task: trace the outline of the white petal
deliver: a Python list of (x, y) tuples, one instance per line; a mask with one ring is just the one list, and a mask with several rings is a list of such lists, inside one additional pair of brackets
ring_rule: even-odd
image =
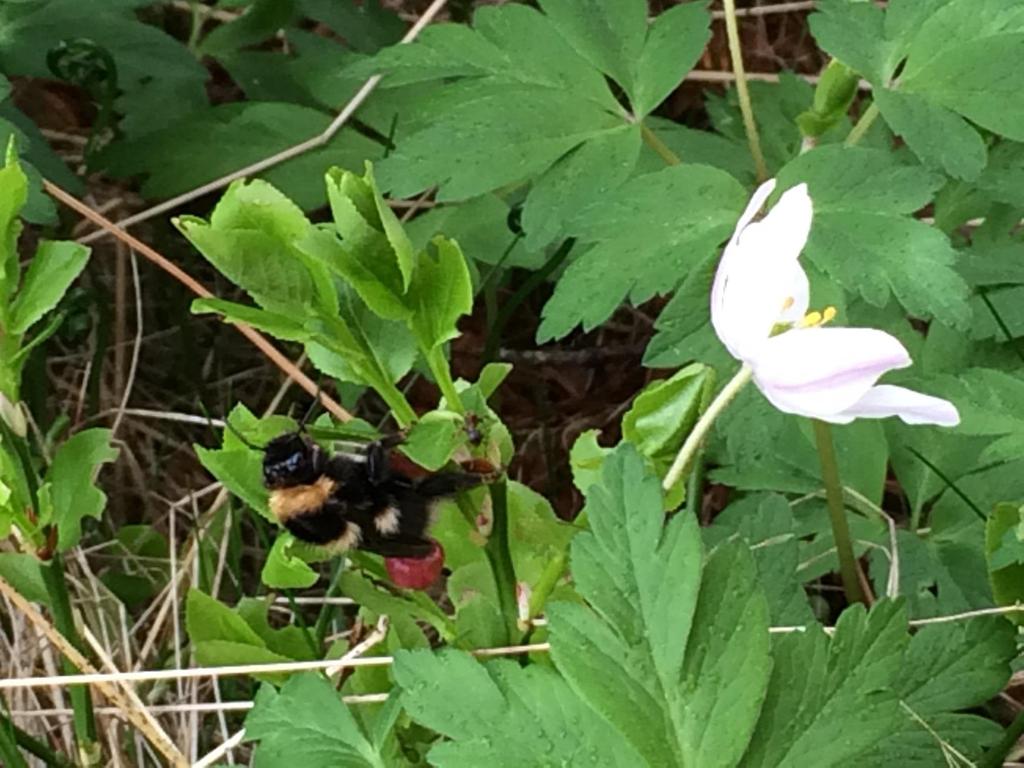
[(781, 411), (813, 417), (827, 419), (840, 414), (860, 400), (884, 372), (911, 365), (911, 360), (905, 348), (896, 338), (880, 330), (856, 328), (810, 328), (789, 331), (767, 340), (756, 360), (752, 361), (755, 382), (769, 400)]
[(774, 182), (767, 182), (758, 189), (743, 215), (722, 257), (712, 290), (711, 311), (713, 324), (718, 336), (736, 358), (748, 360), (756, 355), (776, 324), (784, 320), (801, 318), (806, 312), (808, 297), (808, 280), (797, 259), (809, 233), (812, 209), (805, 184), (787, 191), (761, 222), (747, 224), (774, 187)]
[(932, 424), (951, 427), (957, 425), (960, 420), (957, 408), (949, 401), (901, 387), (889, 385), (879, 385), (872, 388), (858, 401), (831, 420), (837, 423), (846, 423), (855, 418), (882, 418), (897, 416), (907, 424)]

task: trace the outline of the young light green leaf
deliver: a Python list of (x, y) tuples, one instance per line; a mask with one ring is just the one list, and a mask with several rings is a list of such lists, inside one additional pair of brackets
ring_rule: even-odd
[(274, 520), (268, 508), (268, 495), (262, 480), (261, 458), (258, 452), (246, 449), (208, 449), (195, 444), (194, 449), (201, 464), (232, 493), (240, 498), (249, 506), (270, 521)]
[(28, 195), (28, 179), (13, 153), (13, 142), (8, 147), (5, 165), (0, 170), (0, 298), (7, 300), (17, 287), (19, 274), (17, 243), (22, 227), (19, 216), (26, 203)]
[(422, 415), (409, 431), (407, 439), (401, 446), (401, 452), (418, 465), (432, 471), (437, 471), (447, 463), (457, 448), (465, 442), (464, 420), (460, 415), (450, 411), (434, 410)]
[(590, 708), (577, 698), (567, 684), (549, 668), (535, 664), (524, 668), (502, 658), (483, 665), (464, 652), (448, 650), (437, 653), (422, 650), (396, 653), (394, 671), (407, 710), (419, 722), (450, 739), (432, 748), (429, 761), (440, 768), (477, 768), (484, 764), (501, 768), (520, 768), (527, 765), (557, 765), (579, 768), (643, 765), (640, 756)]
[(471, 280), (465, 258), (456, 242), (437, 236), (432, 242), (433, 247), (420, 254), (414, 279), (409, 288), (408, 303), (412, 311), (410, 322), (410, 327), (420, 346), (427, 353), (459, 335), (456, 325), (459, 318), (472, 310), (473, 297)]
[(586, 495), (593, 484), (600, 482), (603, 472), (603, 465), (608, 455), (612, 449), (604, 447), (598, 444), (599, 430), (593, 429), (581, 433), (572, 446), (570, 453), (570, 464), (573, 476), (573, 482), (577, 489)]
[(356, 720), (330, 682), (317, 673), (303, 673), (290, 678), (279, 691), (265, 683), (257, 693), (255, 706), (245, 719), (246, 741), (258, 741), (252, 764), (255, 768), (287, 768), (298, 764), (310, 768), (385, 768), (384, 758), (365, 736)]
[(291, 545), (295, 540), (289, 533), (283, 532), (278, 535), (266, 557), (261, 573), (261, 580), (264, 585), (272, 589), (307, 589), (317, 582), (319, 575), (301, 558), (291, 552)]
[(594, 246), (575, 258), (561, 277), (553, 295), (543, 309), (543, 321), (537, 333), (540, 342), (565, 335), (581, 322), (586, 331), (605, 321), (627, 296), (635, 305), (674, 288), (689, 270), (697, 266), (732, 230), (747, 195), (740, 184), (723, 170), (695, 164), (684, 164), (634, 178), (612, 194), (584, 209), (567, 227), (565, 231)]
[(758, 724), (741, 766), (784, 768), (812, 765), (824, 767), (845, 765), (886, 738), (899, 715), (898, 695), (890, 687), (900, 670), (907, 639), (905, 610), (900, 602), (878, 602), (868, 615), (860, 604), (844, 610), (831, 639), (817, 627), (778, 636), (772, 647), (774, 666)]
[(27, 600), (49, 606), (50, 598), (41, 570), (42, 566), (39, 558), (32, 554), (12, 552), (2, 552), (0, 556), (0, 576), (12, 586)]
[(929, 201), (942, 180), (918, 167), (903, 165), (889, 152), (838, 146), (823, 146), (802, 154), (779, 172), (779, 188), (786, 188), (800, 181), (807, 182), (815, 207), (813, 226), (804, 253), (808, 259), (848, 290), (858, 292), (867, 302), (882, 308), (893, 295), (912, 316), (935, 318), (953, 327), (966, 328), (970, 321), (967, 285), (952, 267), (956, 255), (945, 236), (935, 228), (907, 216)]
[(58, 529), (58, 549), (63, 552), (78, 543), (81, 533), (81, 522), (85, 517), (100, 518), (105, 506), (106, 496), (94, 483), (101, 464), (115, 461), (119, 452), (110, 445), (111, 431), (106, 429), (88, 429), (77, 433), (60, 445), (55, 454), (46, 478), (53, 506), (53, 520)]
[(191, 305), (191, 311), (196, 314), (211, 313), (221, 314), (225, 322), (236, 324), (245, 324), (267, 333), (279, 339), (291, 341), (302, 341), (308, 338), (309, 334), (301, 323), (292, 316), (271, 312), (254, 307), (216, 298), (200, 298), (193, 301)]
[(622, 419), (623, 438), (634, 445), (644, 455), (660, 463), (671, 461), (702, 411), (714, 385), (714, 371), (700, 363), (695, 363), (685, 367), (669, 378), (652, 382), (639, 393)]
[(91, 249), (73, 242), (43, 240), (39, 245), (11, 308), (11, 321), (8, 331), (13, 334), (22, 334), (57, 305), (70, 285), (85, 268)]
[[(986, 522), (985, 535), (985, 553), (988, 561), (989, 577), (996, 602), (1000, 605), (1013, 605), (1024, 600), (1024, 549), (1019, 538), (1022, 521), (1020, 505), (1009, 503), (996, 504), (992, 513)], [(1024, 617), (1019, 614), (1011, 614), (1009, 618), (1019, 624), (1024, 622)]]

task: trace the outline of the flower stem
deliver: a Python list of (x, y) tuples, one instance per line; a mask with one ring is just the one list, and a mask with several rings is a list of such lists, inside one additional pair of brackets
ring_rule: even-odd
[(820, 461), (833, 534), (839, 560), (841, 577), (845, 594), (849, 603), (867, 603), (859, 579), (857, 562), (854, 553), (843, 501), (843, 493), (830, 426), (821, 420), (812, 419)]
[(880, 114), (877, 103), (873, 102), (864, 112), (859, 118), (851, 130), (844, 142), (845, 146), (854, 146), (862, 139)]
[(738, 97), (751, 154), (754, 161), (758, 183), (768, 180), (768, 173), (761, 147), (756, 123), (754, 117), (747, 81), (744, 69), (736, 15), (735, 0), (723, 0), (728, 44), (735, 77)]
[(680, 165), (682, 162), (681, 158), (667, 146), (657, 134), (644, 123), (640, 121), (640, 128), (642, 140), (664, 160), (667, 165), (671, 166)]
[(671, 490), (689, 468), (705, 437), (715, 420), (729, 403), (733, 400), (742, 388), (751, 380), (753, 372), (750, 366), (744, 363), (735, 375), (723, 388), (697, 422), (687, 437), (663, 481), (662, 487), (666, 491)]
[(458, 392), (453, 381), (448, 360), (445, 357), (442, 347), (438, 346), (431, 350), (423, 350), (425, 358), (437, 384), (446, 401), (447, 409), (456, 413), (464, 414), (465, 410)]

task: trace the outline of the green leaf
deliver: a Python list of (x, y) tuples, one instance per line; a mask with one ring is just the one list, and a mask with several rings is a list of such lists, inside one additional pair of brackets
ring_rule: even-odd
[(275, 35), (283, 28), (289, 26), (296, 11), (295, 0), (255, 0), (240, 17), (228, 23), (216, 26), (200, 43), (198, 53), (215, 57), (238, 48), (259, 43)]
[(547, 667), (534, 664), (524, 668), (511, 661), (501, 659), (482, 665), (467, 653), (449, 650), (437, 653), (423, 650), (397, 652), (394, 667), (395, 680), (402, 688), (402, 702), (415, 720), (450, 739), (431, 748), (430, 763), (441, 768), (477, 768), (484, 764), (501, 768), (521, 768), (528, 765), (556, 765), (585, 768), (597, 765), (622, 766), (643, 764), (638, 754), (594, 712), (576, 697), (564, 680)]
[(290, 625), (276, 629), (271, 627), (268, 616), (273, 597), (256, 598), (242, 597), (236, 608), (236, 612), (263, 641), (270, 650), (292, 659), (301, 660), (311, 660), (315, 657), (306, 635), (300, 626)]
[(17, 243), (22, 227), (19, 216), (26, 203), (28, 195), (28, 180), (13, 152), (13, 145), (9, 144), (5, 164), (0, 170), (0, 296), (6, 300), (16, 290), (20, 273), (17, 250)]
[[(150, 198), (165, 198), (180, 194), (270, 156), (323, 132), (330, 123), (331, 116), (319, 110), (295, 104), (268, 102), (237, 102), (200, 109), (138, 137), (112, 144), (97, 153), (96, 163), (114, 177), (146, 175), (141, 194)], [(334, 165), (356, 166), (382, 154), (382, 146), (346, 127), (340, 131), (324, 147), (312, 150), (265, 171), (260, 176), (280, 189), (306, 210), (323, 206), (327, 200), (321, 180), (324, 168)]]
[(319, 578), (319, 574), (315, 571), (302, 559), (291, 552), (291, 545), (295, 540), (290, 534), (282, 532), (276, 538), (266, 558), (261, 573), (261, 580), (264, 585), (272, 589), (305, 589), (314, 585)]
[(641, 147), (640, 127), (636, 124), (623, 126), (583, 143), (562, 157), (537, 179), (527, 197), (522, 213), (522, 227), (526, 234), (525, 247), (532, 251), (541, 249), (557, 237), (567, 223), (582, 207), (611, 193), (633, 173)]
[(641, 118), (653, 111), (679, 84), (696, 63), (710, 37), (710, 19), (707, 7), (695, 3), (671, 7), (658, 15), (648, 29), (645, 43), (636, 66), (636, 85), (633, 103), (635, 114)]
[(608, 318), (626, 297), (636, 305), (659, 293), (669, 292), (730, 234), (747, 195), (735, 178), (718, 169), (695, 164), (685, 164), (631, 179), (612, 194), (582, 210), (567, 227), (567, 232), (594, 246), (575, 257), (558, 282), (554, 294), (543, 309), (543, 321), (537, 333), (539, 341), (565, 336), (579, 323), (588, 331)]
[[(776, 637), (772, 650), (774, 664), (760, 719), (742, 765), (787, 768), (810, 765), (825, 767), (847, 764), (885, 738), (899, 717), (899, 699), (890, 686), (900, 670), (907, 639), (905, 610), (900, 602), (878, 602), (869, 614), (859, 605), (844, 610), (831, 639), (817, 627)], [(851, 727), (851, 717), (855, 717), (856, 727)]]
[(998, 741), (1002, 731), (996, 723), (970, 714), (953, 714), (958, 711), (981, 706), (1001, 691), (1010, 677), (1010, 663), (1015, 657), (1014, 631), (1009, 623), (998, 617), (979, 617), (963, 623), (955, 622), (926, 626), (912, 637), (900, 674), (894, 686), (901, 699), (901, 722), (890, 736), (857, 763), (873, 766), (895, 765), (924, 767), (943, 764), (953, 749), (970, 760), (977, 761), (987, 747)]
[(406, 30), (405, 24), (393, 10), (382, 6), (379, 0), (360, 2), (356, 0), (298, 0), (303, 15), (322, 22), (344, 37), (347, 44), (356, 50), (364, 52), (373, 52), (383, 46), (398, 42)]
[(703, 529), (705, 544), (712, 548), (735, 537), (746, 541), (757, 568), (757, 581), (767, 598), (771, 622), (777, 626), (798, 626), (811, 624), (814, 619), (807, 597), (797, 575), (800, 555), (796, 522), (790, 505), (783, 496), (776, 494), (753, 494), (732, 503), (716, 516), (712, 525)]
[[(989, 577), (996, 602), (1000, 605), (1013, 605), (1024, 600), (1024, 564), (1020, 558), (1022, 548), (1018, 537), (1021, 523), (1021, 508), (1018, 504), (1003, 503), (997, 505), (986, 522), (985, 539), (985, 551), (989, 567)], [(1024, 615), (1012, 614), (1008, 617), (1019, 624), (1024, 622)]]
[(701, 549), (695, 516), (676, 514), (663, 529), (661, 490), (656, 476), (646, 473), (642, 458), (630, 446), (622, 446), (605, 460), (602, 483), (589, 488), (585, 510), (592, 530), (578, 534), (572, 542), (572, 572), (578, 591), (591, 607), (559, 602), (548, 607), (553, 659), (574, 690), (623, 734), (651, 765), (697, 764), (732, 765), (738, 758), (755, 723), (769, 675), (767, 605), (754, 585), (754, 566), (744, 546), (725, 547), (707, 563), (708, 577), (697, 600), (701, 579)]
[(411, 428), (400, 450), (412, 461), (430, 471), (437, 471), (445, 465), (459, 446), (465, 443), (464, 421), (460, 415), (450, 411), (436, 410), (424, 414)]
[(262, 481), (262, 460), (259, 452), (246, 449), (209, 449), (196, 445), (194, 449), (201, 464), (232, 493), (242, 499), (247, 505), (270, 521), (275, 522), (268, 508), (268, 493)]
[(631, 96), (631, 100), (635, 101), (637, 63), (641, 60), (647, 35), (647, 4), (641, 0), (541, 0), (541, 7), (563, 36), (579, 54), (596, 68), (616, 80)]
[(589, 492), (590, 487), (601, 480), (604, 462), (612, 449), (603, 447), (598, 444), (599, 430), (593, 429), (581, 433), (572, 446), (570, 453), (570, 463), (574, 484), (578, 490), (585, 494)]
[(254, 307), (216, 298), (200, 298), (192, 301), (191, 310), (194, 314), (213, 313), (222, 315), (225, 322), (236, 324), (245, 324), (267, 333), (279, 339), (291, 341), (301, 341), (309, 338), (309, 333), (301, 322), (296, 321), (292, 316), (270, 312)]
[(60, 446), (55, 453), (46, 478), (53, 506), (53, 521), (58, 529), (58, 550), (64, 551), (77, 544), (81, 535), (81, 521), (86, 517), (99, 519), (105, 507), (106, 495), (95, 486), (95, 478), (101, 464), (115, 461), (119, 452), (111, 446), (111, 431), (106, 429), (87, 429), (75, 434)]
[(0, 554), (0, 576), (12, 586), (27, 600), (49, 606), (50, 601), (49, 594), (42, 574), (40, 561), (35, 555), (22, 553), (4, 552)]
[(472, 285), (466, 262), (458, 243), (438, 236), (432, 242), (433, 248), (420, 254), (414, 279), (409, 288), (407, 300), (412, 312), (410, 322), (411, 329), (422, 349), (427, 352), (433, 351), (442, 344), (458, 336), (456, 324), (460, 316), (471, 313), (473, 301)]
[(1004, 461), (1018, 458), (1024, 448), (1024, 413), (1020, 410), (1024, 402), (1024, 385), (1019, 376), (988, 368), (971, 368), (955, 376), (949, 375), (941, 377), (937, 383), (937, 390), (956, 404), (961, 414), (961, 424), (957, 427), (959, 434), (999, 438), (988, 445), (982, 453), (982, 461)]
[(70, 285), (85, 268), (91, 249), (73, 242), (43, 240), (36, 251), (17, 296), (11, 307), (11, 320), (8, 332), (15, 334), (22, 334), (57, 305)]
[(807, 182), (815, 205), (815, 216), (805, 254), (812, 263), (830, 275), (847, 290), (857, 292), (869, 303), (882, 308), (893, 295), (912, 316), (937, 319), (955, 328), (966, 328), (970, 321), (967, 285), (952, 267), (956, 255), (945, 236), (935, 228), (907, 216), (928, 202), (941, 180), (919, 168), (900, 164), (890, 152), (837, 146), (823, 146), (803, 154), (779, 172), (779, 186), (784, 189), (800, 181)]
[(322, 676), (314, 673), (303, 673), (290, 678), (278, 692), (270, 685), (263, 685), (257, 693), (254, 709), (245, 718), (245, 737), (247, 741), (259, 741), (251, 764), (256, 768), (283, 768), (298, 764), (312, 768), (385, 768), (384, 758), (367, 738), (331, 683)]

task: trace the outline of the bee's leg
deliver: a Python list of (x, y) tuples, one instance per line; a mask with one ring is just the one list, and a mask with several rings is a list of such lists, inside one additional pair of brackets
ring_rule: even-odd
[(388, 456), (391, 449), (405, 441), (405, 434), (401, 432), (383, 437), (367, 445), (366, 451), (367, 473), (371, 483), (378, 486), (388, 480), (391, 474)]
[(417, 492), (428, 498), (444, 497), (453, 495), (460, 491), (476, 487), (487, 479), (483, 476), (469, 473), (451, 472), (444, 472), (429, 476), (417, 481), (415, 487)]

